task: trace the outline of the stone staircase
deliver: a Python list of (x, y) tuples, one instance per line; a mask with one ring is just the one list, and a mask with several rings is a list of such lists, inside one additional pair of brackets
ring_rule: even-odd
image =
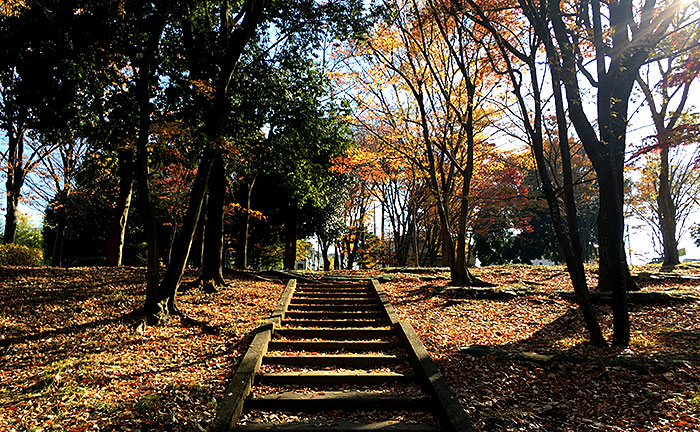
[(398, 431), (428, 432), (454, 430), (467, 431), (472, 427), (463, 411), (445, 384), (410, 325), (399, 321), (378, 283), (374, 281), (367, 283), (306, 284), (298, 286), (290, 280), (267, 329), (259, 331), (228, 388), (219, 410), (214, 430), (279, 431)]

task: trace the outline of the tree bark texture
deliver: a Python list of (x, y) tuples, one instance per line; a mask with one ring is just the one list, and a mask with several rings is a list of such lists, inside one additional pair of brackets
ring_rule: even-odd
[(206, 206), (207, 215), (204, 233), (204, 241), (202, 267), (200, 278), (205, 284), (214, 284), (210, 288), (215, 289), (216, 285), (225, 285), (222, 270), (223, 261), (224, 215), (224, 211), (226, 191), (226, 176), (224, 168), (223, 155), (219, 152), (213, 163), (208, 183), (208, 196)]
[(667, 145), (661, 148), (660, 160), (659, 185), (657, 201), (659, 208), (661, 229), (662, 233), (664, 256), (662, 267), (665, 269), (671, 269), (680, 263), (676, 238), (676, 211), (671, 192), (671, 186), (669, 170), (669, 150)]
[(124, 243), (127, 223), (133, 191), (134, 179), (135, 178), (134, 167), (133, 152), (124, 150), (119, 153), (119, 192), (115, 206), (114, 214), (107, 243), (106, 262), (107, 266), (121, 266)]
[(257, 178), (257, 176), (248, 184), (246, 184), (247, 191), (246, 192), (246, 202), (243, 228), (241, 234), (241, 256), (238, 265), (239, 269), (247, 269), (248, 265), (249, 232), (250, 230), (250, 219), (251, 203), (252, 191)]
[(293, 201), (290, 205), (285, 224), (284, 231), (285, 245), (284, 252), (283, 265), (284, 269), (291, 270), (295, 270), (296, 258), (296, 252), (297, 230), (298, 222), (297, 217), (298, 211), (296, 201)]
[(21, 191), (25, 178), (23, 167), (24, 135), (24, 131), (15, 134), (11, 130), (8, 134), (8, 150), (7, 159), (8, 161), (6, 187), (6, 211), (3, 241), (6, 244), (14, 243), (15, 239), (18, 219), (18, 208)]
[(249, 39), (255, 34), (256, 28), (266, 4), (266, 0), (247, 0), (242, 7), (243, 18), (239, 26), (230, 22), (230, 12), (227, 7), (221, 9), (220, 39), (225, 51), (220, 63), (219, 73), (215, 85), (215, 96), (207, 120), (207, 142), (203, 151), (193, 184), (186, 214), (180, 231), (176, 236), (170, 261), (157, 292), (157, 309), (154, 317), (159, 321), (167, 320), (172, 313), (179, 313), (176, 307), (176, 296), (186, 264), (193, 236), (201, 211), (213, 162), (220, 150), (222, 133), (230, 113), (230, 103), (228, 97), (228, 90), (235, 67)]
[(166, 22), (166, 15), (156, 14), (153, 17), (154, 22), (146, 45), (141, 54), (141, 58), (134, 64), (139, 68), (136, 75), (135, 96), (139, 111), (137, 136), (136, 141), (136, 183), (142, 217), (146, 234), (147, 253), (146, 297), (143, 309), (148, 313), (154, 312), (157, 307), (157, 289), (159, 280), (160, 266), (158, 240), (158, 224), (150, 198), (149, 175), (149, 162), (148, 145), (150, 133), (151, 97), (151, 84), (155, 70), (154, 63), (162, 31)]
[(52, 252), (51, 266), (55, 267), (60, 267), (62, 264), (62, 252), (67, 221), (67, 212), (66, 210), (68, 202), (68, 193), (65, 189), (59, 192), (58, 207), (59, 211), (58, 218), (58, 224), (56, 230)]

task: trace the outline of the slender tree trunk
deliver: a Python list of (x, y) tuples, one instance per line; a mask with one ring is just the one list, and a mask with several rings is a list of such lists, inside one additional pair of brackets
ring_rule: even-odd
[(199, 220), (209, 177), (212, 165), (218, 151), (211, 149), (206, 149), (200, 162), (192, 187), (187, 211), (180, 230), (175, 237), (172, 250), (171, 259), (161, 282), (157, 289), (156, 300), (155, 319), (159, 322), (167, 321), (170, 314), (179, 313), (176, 304), (176, 296), (187, 262), (193, 237)]
[(140, 208), (146, 234), (147, 254), (146, 296), (144, 310), (148, 313), (154, 313), (157, 308), (157, 291), (160, 266), (158, 240), (158, 225), (150, 199), (148, 141), (149, 143), (151, 106), (150, 101), (151, 93), (150, 89), (154, 71), (153, 63), (160, 39), (161, 32), (165, 25), (166, 18), (164, 15), (154, 17), (158, 23), (152, 27), (148, 42), (137, 63), (138, 71), (136, 76), (135, 95), (139, 112), (138, 129), (136, 141), (136, 183)]
[[(417, 207), (415, 204), (412, 208), (412, 225), (413, 229), (412, 236), (412, 244), (414, 252), (415, 258), (415, 264), (416, 268), (421, 267), (420, 258), (420, 252), (418, 244), (418, 228), (417, 211)], [(428, 240), (426, 237), (426, 243)]]
[(204, 283), (206, 289), (215, 291), (217, 285), (226, 285), (222, 272), (223, 254), (223, 240), (224, 212), (226, 189), (226, 177), (222, 153), (219, 152), (213, 163), (208, 185), (207, 214), (205, 228), (202, 268), (200, 278)]
[(25, 177), (23, 166), (24, 132), (16, 133), (8, 132), (8, 162), (6, 186), (6, 209), (5, 224), (3, 238), (4, 244), (10, 244), (15, 242), (16, 231), (18, 219), (18, 208), (21, 191)]
[(662, 266), (663, 270), (670, 270), (680, 263), (676, 238), (676, 209), (672, 198), (669, 169), (669, 151), (668, 146), (664, 145), (661, 150), (660, 159), (659, 186), (657, 201), (660, 213), (660, 222), (663, 241), (664, 259)]
[(194, 231), (199, 219), (211, 169), (221, 144), (221, 137), (230, 112), (230, 104), (228, 98), (228, 89), (235, 66), (248, 41), (254, 34), (266, 3), (265, 0), (247, 0), (243, 6), (244, 15), (241, 24), (234, 26), (230, 21), (230, 12), (227, 7), (221, 10), (221, 39), (225, 52), (219, 66), (219, 75), (216, 82), (214, 100), (207, 121), (207, 143), (203, 152), (192, 187), (187, 211), (180, 231), (176, 236), (171, 260), (158, 288), (157, 299), (158, 308), (154, 317), (159, 321), (167, 320), (171, 313), (180, 313), (176, 306), (176, 296), (187, 261)]
[(246, 200), (246, 210), (244, 220), (244, 224), (242, 232), (241, 251), (241, 258), (239, 266), (242, 269), (246, 269), (248, 265), (248, 251), (249, 241), (250, 219), (251, 203), (252, 191), (257, 178), (257, 174), (251, 182), (247, 187)]
[[(579, 307), (583, 315), (592, 345), (597, 346), (603, 346), (607, 345), (592, 304), (587, 283), (585, 269), (583, 264), (581, 244), (574, 193), (571, 161), (566, 114), (563, 101), (564, 97), (561, 86), (561, 78), (555, 51), (550, 38), (544, 38), (549, 62), (554, 66), (550, 68), (553, 86), (559, 145), (562, 162), (564, 208), (567, 224), (567, 232), (565, 233), (554, 191), (550, 180), (547, 175), (543, 151), (543, 145), (540, 131), (536, 151), (540, 154), (536, 159), (540, 171), (543, 184), (548, 183), (543, 188), (547, 197), (548, 204), (558, 242), (567, 266)], [(532, 68), (533, 78), (536, 73), (536, 68), (533, 64)]]
[(121, 266), (124, 242), (129, 211), (133, 193), (134, 177), (134, 168), (133, 155), (131, 151), (122, 151), (119, 156), (120, 176), (119, 194), (117, 198), (114, 217), (112, 222), (107, 244), (106, 263), (109, 266)]
[(283, 263), (284, 269), (291, 270), (295, 270), (296, 256), (297, 224), (298, 226), (297, 215), (298, 211), (296, 201), (293, 201), (290, 205), (285, 224), (284, 234), (285, 238), (284, 261)]
[(62, 252), (67, 221), (67, 212), (66, 210), (68, 198), (68, 192), (64, 189), (59, 192), (58, 206), (59, 210), (59, 218), (52, 250), (52, 258), (51, 265), (54, 267), (60, 267), (62, 264)]
[[(458, 218), (458, 234), (455, 267), (458, 280), (453, 282), (462, 285), (471, 285), (476, 284), (476, 280), (470, 273), (468, 269), (467, 254), (467, 235), (466, 231), (469, 211), (469, 198), (471, 182), (474, 168), (474, 152), (475, 146), (473, 116), (473, 106), (475, 94), (475, 89), (471, 81), (471, 77), (467, 75), (467, 84), (468, 101), (466, 125), (467, 141), (467, 159), (466, 166), (461, 173), (463, 178), (462, 191), (460, 197), (460, 212)], [(466, 71), (466, 67), (462, 67), (463, 73)]]
[[(203, 265), (206, 233), (205, 227), (206, 227), (208, 215), (206, 213), (208, 198), (205, 196), (202, 203), (202, 212), (198, 221), (197, 222), (190, 249), (190, 255), (188, 259), (189, 265), (196, 268), (201, 269)], [(173, 244), (176, 235), (178, 231), (173, 231)]]

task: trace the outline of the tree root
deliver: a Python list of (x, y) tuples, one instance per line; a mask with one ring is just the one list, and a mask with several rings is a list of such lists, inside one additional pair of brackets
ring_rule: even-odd
[(217, 335), (221, 333), (221, 327), (210, 324), (187, 315), (175, 305), (168, 307), (166, 300), (158, 304), (160, 305), (158, 311), (150, 313), (143, 311), (140, 312), (141, 318), (137, 320), (133, 327), (134, 334), (143, 335), (148, 326), (162, 326), (168, 323), (172, 316), (178, 316), (183, 324), (200, 327), (205, 333)]

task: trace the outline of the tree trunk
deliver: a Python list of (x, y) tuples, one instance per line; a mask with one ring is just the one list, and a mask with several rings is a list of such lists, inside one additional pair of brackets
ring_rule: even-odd
[(680, 263), (676, 238), (676, 209), (672, 197), (669, 170), (669, 150), (667, 145), (664, 145), (661, 150), (660, 159), (659, 186), (657, 201), (660, 213), (660, 220), (663, 242), (664, 257), (662, 269), (666, 270), (670, 270)]
[(67, 212), (66, 210), (68, 198), (68, 193), (65, 189), (59, 192), (58, 209), (59, 207), (59, 218), (53, 245), (51, 265), (54, 267), (60, 267), (62, 264), (62, 251), (67, 221)]
[(150, 199), (150, 190), (148, 181), (149, 171), (149, 165), (148, 145), (150, 133), (151, 97), (151, 83), (155, 69), (153, 65), (155, 55), (157, 51), (161, 32), (165, 25), (166, 18), (164, 15), (154, 16), (158, 23), (152, 27), (149, 39), (140, 59), (136, 64), (138, 71), (136, 76), (135, 97), (139, 112), (138, 129), (136, 141), (136, 179), (140, 208), (146, 234), (147, 253), (146, 297), (143, 310), (149, 313), (155, 310), (157, 301), (157, 291), (160, 267), (158, 240), (158, 225)]
[(22, 188), (25, 177), (23, 167), (24, 131), (16, 134), (8, 132), (8, 153), (7, 158), (8, 162), (6, 186), (6, 211), (3, 241), (6, 244), (14, 243), (15, 239), (18, 219), (18, 206)]
[(330, 269), (330, 262), (328, 254), (328, 250), (330, 246), (330, 242), (324, 241), (320, 236), (319, 238), (319, 243), (321, 251), (321, 253), (323, 261), (323, 270), (325, 271), (329, 271)]
[(107, 266), (121, 266), (123, 249), (125, 238), (126, 226), (133, 192), (134, 178), (134, 170), (133, 153), (130, 151), (122, 151), (119, 156), (120, 176), (119, 194), (117, 198), (115, 209), (115, 214), (112, 222), (107, 244), (106, 261)]
[(285, 245), (283, 263), (284, 269), (291, 270), (295, 270), (296, 258), (297, 223), (298, 225), (297, 216), (298, 211), (296, 201), (293, 201), (290, 205), (289, 211), (287, 215), (287, 220), (285, 224), (284, 234), (285, 238)]
[(224, 212), (226, 189), (226, 177), (222, 153), (219, 152), (213, 163), (208, 183), (207, 214), (205, 228), (202, 267), (200, 278), (204, 283), (205, 289), (215, 291), (217, 285), (226, 285), (222, 272), (223, 252), (223, 240)]
[[(208, 198), (205, 196), (202, 203), (202, 212), (198, 221), (196, 227), (193, 237), (188, 260), (190, 266), (200, 269), (202, 268), (204, 256), (203, 255), (206, 234), (205, 229), (207, 222), (206, 220), (208, 216), (206, 213)], [(174, 242), (177, 231), (174, 229), (172, 242)]]
[(599, 287), (606, 283), (612, 294), (613, 328), (614, 326), (613, 342), (615, 346), (629, 346), (630, 330), (627, 297), (627, 278), (631, 279), (626, 262), (624, 247), (624, 220), (621, 209), (620, 194), (619, 190), (622, 186), (617, 180), (615, 176), (604, 176), (598, 175), (600, 199), (600, 208), (598, 217), (599, 239), (601, 254)]
[(241, 257), (239, 265), (239, 268), (246, 269), (248, 265), (248, 249), (249, 241), (250, 219), (251, 203), (252, 191), (257, 178), (256, 175), (247, 187), (246, 202), (246, 210), (244, 218), (244, 224), (242, 232), (241, 247)]
[[(219, 67), (219, 75), (216, 80), (214, 101), (207, 119), (207, 140), (193, 184), (186, 214), (181, 229), (174, 242), (172, 257), (157, 291), (157, 299), (152, 316), (159, 322), (168, 321), (170, 313), (179, 313), (176, 304), (176, 296), (186, 264), (195, 228), (199, 218), (213, 162), (220, 150), (221, 138), (230, 110), (228, 90), (234, 69), (249, 39), (253, 36), (265, 6), (265, 0), (247, 0), (242, 7), (244, 15), (240, 25), (233, 26), (230, 22), (230, 12), (227, 7), (221, 9), (221, 37), (225, 51)], [(232, 33), (227, 33), (232, 29)]]
[(192, 241), (200, 216), (209, 177), (213, 162), (218, 152), (212, 149), (206, 149), (198, 168), (192, 187), (187, 211), (180, 230), (175, 236), (170, 261), (162, 280), (155, 293), (155, 301), (150, 310), (157, 322), (161, 323), (168, 320), (170, 314), (179, 313), (176, 304), (176, 296), (186, 265)]

